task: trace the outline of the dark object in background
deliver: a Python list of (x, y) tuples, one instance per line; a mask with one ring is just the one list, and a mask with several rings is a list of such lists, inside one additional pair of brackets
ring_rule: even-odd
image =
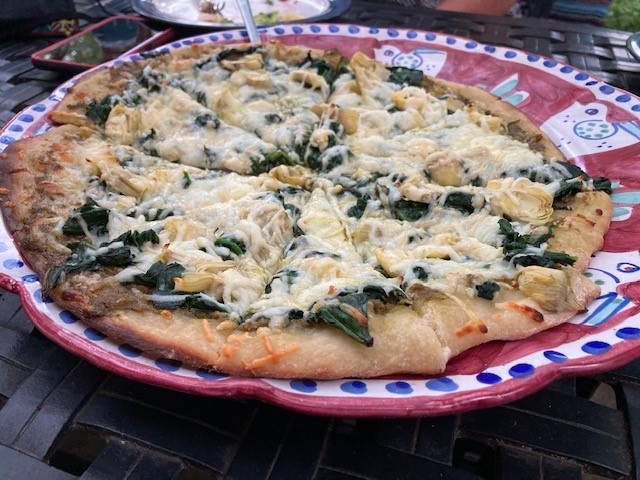
[(75, 8), (73, 0), (3, 0), (2, 5), (2, 16), (0, 16), (0, 39), (25, 36), (30, 34), (36, 29), (51, 22), (65, 21), (57, 24), (63, 28), (59, 32), (46, 27), (42, 29), (37, 33), (66, 35), (70, 34), (69, 29), (77, 28), (77, 21), (78, 15)]

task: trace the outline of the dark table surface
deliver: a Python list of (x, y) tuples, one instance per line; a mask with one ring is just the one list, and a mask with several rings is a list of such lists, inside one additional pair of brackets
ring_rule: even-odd
[[(638, 478), (636, 463), (640, 457), (640, 360), (599, 376), (563, 379), (526, 398), (504, 406), (456, 415), (407, 419), (357, 419), (312, 417), (253, 400), (199, 397), (141, 384), (106, 372), (56, 346), (35, 329), (14, 293), (0, 293), (0, 479), (126, 478), (131, 479), (305, 479), (440, 478), (561, 479)], [(484, 43), (516, 47), (560, 60), (631, 92), (640, 93), (640, 66), (624, 49), (628, 33), (540, 19), (519, 19), (450, 14), (356, 1), (348, 12), (336, 21), (383, 27), (394, 26), (444, 32), (471, 38)], [(38, 102), (67, 77), (63, 74), (33, 68), (28, 56), (50, 42), (30, 39), (0, 41), (0, 127), (25, 106)], [(104, 13), (91, 2), (78, 2), (80, 12), (96, 16)], [(126, 0), (102, 1), (110, 11), (125, 11), (129, 6)]]

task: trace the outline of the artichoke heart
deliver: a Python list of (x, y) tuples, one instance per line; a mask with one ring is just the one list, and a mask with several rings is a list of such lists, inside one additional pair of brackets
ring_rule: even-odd
[(181, 277), (174, 278), (175, 286), (176, 291), (193, 293), (198, 292), (203, 292), (209, 289), (213, 285), (216, 280), (221, 284), (221, 280), (217, 275), (204, 272), (184, 272)]
[(112, 108), (105, 125), (105, 132), (108, 137), (114, 141), (129, 145), (133, 144), (136, 138), (136, 132), (138, 132), (141, 118), (141, 112), (137, 109), (131, 108), (119, 103)]
[(396, 92), (391, 95), (391, 99), (395, 106), (401, 110), (405, 110), (408, 108), (412, 108), (419, 111), (424, 105), (428, 95), (426, 91), (420, 88), (412, 86), (408, 86)]
[(310, 88), (314, 90), (319, 90), (324, 93), (328, 93), (329, 89), (329, 86), (325, 78), (319, 75), (308, 70), (296, 70), (291, 73), (290, 77), (292, 81), (302, 83)]
[(572, 289), (570, 283), (570, 277), (565, 270), (561, 270), (535, 266), (524, 267), (521, 272), (518, 278), (519, 289), (527, 296), (535, 301), (544, 309), (550, 312), (584, 311), (585, 306), (578, 302)]
[(225, 59), (220, 61), (220, 65), (224, 68), (231, 71), (244, 70), (258, 70), (263, 69), (264, 65), (264, 61), (262, 55), (259, 53), (255, 53), (251, 54), (245, 55), (240, 58), (235, 60)]
[[(494, 214), (501, 215), (510, 220), (520, 221), (536, 225), (544, 225), (550, 221), (553, 213), (553, 196), (536, 186), (530, 181), (524, 178), (519, 178), (509, 185), (506, 190), (501, 191), (492, 197), (490, 201), (491, 209)], [(491, 191), (499, 181), (490, 181), (488, 187)]]

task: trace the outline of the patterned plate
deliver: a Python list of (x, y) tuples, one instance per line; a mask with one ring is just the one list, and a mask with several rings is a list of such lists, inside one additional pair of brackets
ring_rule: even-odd
[[(365, 380), (347, 379), (330, 381), (254, 379), (232, 377), (184, 367), (177, 361), (149, 356), (130, 346), (113, 341), (42, 296), (39, 280), (20, 258), (4, 226), (0, 226), (0, 285), (19, 294), (34, 323), (53, 341), (107, 370), (144, 382), (203, 395), (249, 396), (307, 413), (344, 416), (408, 416), (451, 413), (508, 402), (533, 392), (560, 376), (593, 373), (616, 367), (640, 355), (640, 207), (640, 171), (635, 167), (640, 155), (640, 99), (557, 61), (512, 49), (483, 45), (467, 39), (422, 31), (368, 28), (363, 26), (310, 24), (279, 26), (261, 30), (264, 39), (321, 48), (337, 48), (347, 56), (359, 50), (389, 64), (422, 69), (428, 74), (481, 87), (520, 108), (544, 130), (574, 162), (594, 176), (605, 175), (614, 181), (614, 220), (602, 251), (595, 256), (586, 274), (602, 287), (602, 295), (583, 313), (570, 322), (518, 342), (492, 342), (467, 351), (451, 361), (443, 375), (431, 377), (399, 376)], [(7, 124), (0, 136), (0, 151), (16, 139), (44, 132), (50, 128), (44, 117), (74, 82), (74, 78), (57, 89), (47, 100), (26, 109)], [(220, 42), (227, 43), (245, 40), (246, 32), (240, 30), (199, 36), (170, 44), (169, 49), (196, 43)]]

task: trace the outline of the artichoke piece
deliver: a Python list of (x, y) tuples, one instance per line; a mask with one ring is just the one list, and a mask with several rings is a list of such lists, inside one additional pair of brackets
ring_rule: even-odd
[(136, 141), (136, 133), (139, 128), (141, 120), (141, 115), (140, 110), (128, 107), (122, 104), (116, 104), (110, 112), (105, 122), (105, 134), (111, 139), (120, 143), (131, 145)]
[(586, 307), (579, 303), (570, 285), (570, 278), (565, 270), (554, 269), (537, 266), (529, 266), (523, 268), (518, 278), (519, 289), (527, 296), (535, 301), (544, 309), (550, 312), (583, 311)]
[(543, 225), (549, 222), (553, 213), (553, 203), (554, 199), (552, 195), (537, 187), (529, 180), (525, 178), (520, 178), (507, 185), (498, 180), (491, 180), (487, 186), (489, 190), (501, 189), (505, 187), (508, 189), (499, 192), (492, 197), (490, 201), (492, 212), (513, 221), (518, 221), (535, 225)]
[(184, 272), (181, 277), (174, 278), (175, 286), (176, 291), (194, 293), (207, 291), (212, 286), (216, 280), (221, 281), (215, 274), (203, 272)]

